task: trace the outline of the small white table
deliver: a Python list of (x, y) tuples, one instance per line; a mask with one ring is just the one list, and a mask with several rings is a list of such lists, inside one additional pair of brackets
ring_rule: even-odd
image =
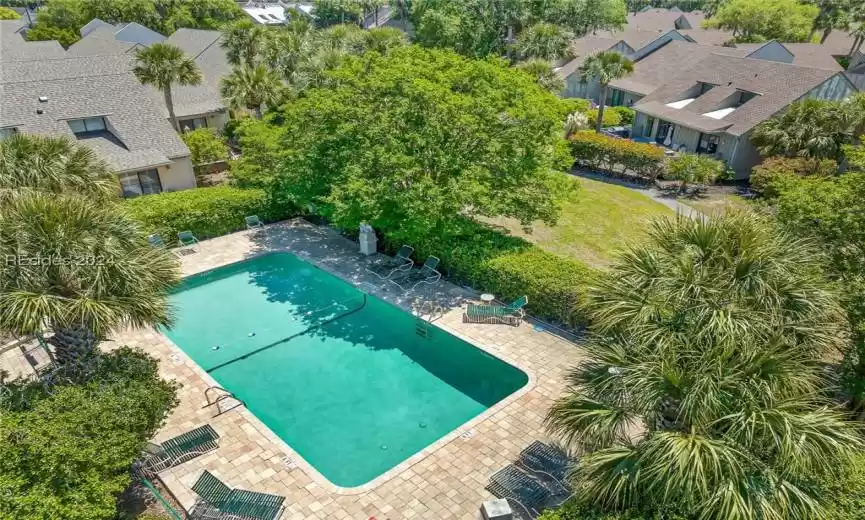
[(490, 293), (484, 293), (480, 295), (480, 299), (483, 305), (491, 305), (495, 299), (495, 295)]

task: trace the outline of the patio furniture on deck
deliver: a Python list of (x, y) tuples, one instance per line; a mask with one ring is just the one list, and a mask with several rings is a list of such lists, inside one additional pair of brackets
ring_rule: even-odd
[(414, 250), (413, 246), (403, 245), (394, 257), (365, 269), (374, 274), (381, 279), (389, 280), (392, 276), (411, 270), (414, 264), (410, 257)]
[(174, 466), (217, 448), (219, 437), (218, 433), (208, 424), (207, 424), (168, 440), (160, 444), (148, 443), (144, 450), (145, 456), (142, 462), (142, 469), (150, 473), (156, 473)]
[(577, 461), (568, 456), (568, 454), (558, 449), (540, 441), (535, 441), (520, 452), (518, 462), (520, 466), (532, 472), (552, 479), (563, 491), (567, 491), (568, 488), (565, 482), (567, 474), (571, 467), (575, 466)]
[(527, 296), (522, 296), (507, 306), (476, 304), (469, 303), (463, 317), (463, 321), (467, 323), (494, 323), (509, 324), (514, 326), (518, 326), (524, 317), (523, 307), (529, 302)]
[(263, 229), (263, 224), (257, 215), (251, 215), (244, 218), (245, 219), (246, 226), (248, 230), (255, 229)]
[(191, 231), (187, 230), (177, 233), (179, 243), (183, 247), (188, 247), (193, 245), (199, 242), (197, 238), (193, 235)]
[(437, 283), (441, 278), (441, 274), (437, 269), (440, 259), (434, 256), (429, 256), (426, 260), (421, 268), (417, 270), (411, 270), (402, 274), (402, 276), (393, 278), (390, 281), (400, 287), (403, 291), (408, 292), (413, 290), (422, 285)]
[(490, 476), (490, 482), (487, 488), (494, 496), (511, 500), (524, 509), (531, 519), (538, 515), (552, 496), (549, 490), (536, 480), (511, 463)]
[(149, 244), (153, 247), (167, 247), (162, 237), (158, 234), (152, 234), (147, 237)]
[(218, 512), (217, 518), (240, 518), (258, 520), (274, 520), (280, 517), (284, 509), (283, 503), (286, 497), (269, 494), (230, 488), (209, 472), (205, 470), (191, 489), (201, 498), (196, 503), (191, 514), (191, 518), (213, 518), (214, 512)]

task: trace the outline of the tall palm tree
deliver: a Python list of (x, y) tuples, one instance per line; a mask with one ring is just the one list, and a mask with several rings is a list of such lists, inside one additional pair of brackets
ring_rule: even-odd
[(269, 27), (253, 23), (250, 19), (243, 19), (223, 27), (220, 45), (226, 52), (226, 56), (229, 63), (235, 66), (256, 64), (267, 48), (271, 34)]
[(563, 78), (556, 73), (551, 63), (541, 59), (532, 59), (518, 64), (517, 67), (522, 70), (533, 76), (538, 84), (542, 87), (554, 93), (561, 93), (565, 88), (565, 82)]
[(176, 131), (180, 131), (174, 109), (172, 93), (172, 85), (184, 86), (199, 85), (202, 80), (201, 72), (196, 62), (178, 47), (168, 43), (155, 43), (149, 47), (141, 49), (136, 53), (136, 64), (133, 70), (137, 78), (142, 84), (154, 86), (163, 92), (171, 123)]
[(538, 23), (524, 29), (517, 38), (516, 45), (520, 59), (540, 59), (548, 61), (555, 61), (568, 56), (572, 35), (557, 25), (549, 23)]
[(603, 115), (610, 82), (627, 76), (633, 73), (634, 67), (633, 62), (616, 51), (604, 51), (588, 56), (579, 69), (584, 82), (590, 79), (596, 79), (600, 84), (599, 104), (596, 131), (601, 132), (603, 119)]
[(826, 377), (822, 359), (844, 344), (846, 325), (837, 297), (821, 271), (821, 260), (810, 244), (784, 232), (753, 214), (733, 214), (702, 221), (681, 217), (652, 223), (649, 243), (624, 251), (609, 273), (588, 289), (585, 306), (593, 321), (592, 335), (586, 347), (587, 359), (568, 375), (569, 388), (548, 412), (546, 423), (550, 431), (568, 443), (589, 449), (571, 475), (577, 494), (608, 508), (670, 506), (702, 518), (740, 520), (819, 518), (823, 498), (812, 485), (815, 477), (836, 472), (851, 453), (862, 448), (858, 431), (825, 399)]
[(245, 108), (254, 110), (257, 118), (262, 118), (262, 105), (273, 105), (283, 96), (284, 86), (278, 77), (262, 64), (253, 67), (247, 66), (236, 67), (227, 77), (223, 78), (221, 85), (221, 95), (233, 109)]
[(100, 341), (112, 331), (123, 326), (164, 325), (170, 323), (171, 313), (166, 298), (167, 289), (179, 281), (178, 264), (170, 253), (150, 247), (141, 230), (109, 200), (119, 195), (119, 186), (109, 168), (90, 151), (64, 139), (18, 135), (0, 142), (0, 183), (5, 196), (0, 197), (0, 277), (0, 330), (21, 335), (39, 333), (47, 326), (52, 334), (48, 340), (53, 345), (55, 357), (67, 374), (79, 377), (86, 374)]

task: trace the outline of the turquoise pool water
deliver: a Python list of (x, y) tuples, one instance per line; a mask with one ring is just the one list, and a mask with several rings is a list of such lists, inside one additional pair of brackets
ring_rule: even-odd
[(171, 298), (179, 314), (175, 326), (165, 334), (225, 388), (239, 397), (255, 415), (335, 485), (346, 487), (359, 486), (377, 477), (525, 385), (529, 379), (522, 371), (433, 326), (427, 338), (417, 335), (415, 317), (285, 252), (258, 257), (187, 278)]

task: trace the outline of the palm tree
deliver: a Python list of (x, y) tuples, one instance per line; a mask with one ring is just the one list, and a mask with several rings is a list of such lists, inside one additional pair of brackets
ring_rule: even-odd
[(236, 109), (242, 108), (253, 109), (260, 120), (262, 116), (262, 105), (274, 105), (283, 95), (284, 87), (279, 78), (263, 65), (251, 66), (242, 66), (234, 69), (227, 77), (223, 78), (221, 85), (221, 94), (231, 108)]
[(520, 59), (540, 59), (553, 62), (567, 56), (572, 39), (572, 35), (557, 25), (549, 23), (538, 23), (528, 27), (521, 32), (516, 41), (516, 46)]
[(838, 159), (841, 152), (841, 145), (851, 139), (855, 115), (840, 102), (807, 99), (793, 104), (782, 113), (759, 124), (754, 130), (751, 137), (752, 142), (763, 156), (781, 155), (791, 157), (826, 158)]
[(174, 45), (166, 43), (155, 43), (149, 47), (138, 50), (136, 54), (136, 64), (133, 70), (139, 81), (145, 85), (151, 85), (159, 89), (163, 92), (171, 123), (176, 131), (180, 131), (175, 113), (171, 89), (173, 84), (181, 86), (198, 85), (202, 82), (201, 72), (195, 61), (184, 53), (182, 49)]
[(616, 51), (604, 51), (589, 56), (580, 67), (579, 71), (584, 81), (594, 77), (600, 84), (599, 106), (596, 127), (596, 132), (601, 132), (603, 116), (609, 83), (614, 80), (625, 77), (633, 73), (634, 67), (633, 62)]
[(0, 142), (0, 205), (13, 196), (34, 191), (53, 193), (60, 193), (74, 191), (98, 200), (116, 196), (119, 192), (119, 185), (116, 177), (108, 166), (89, 148), (77, 146), (70, 140), (66, 138), (27, 135), (22, 133), (18, 133)]
[(108, 167), (89, 150), (64, 139), (16, 135), (0, 143), (0, 183), (6, 196), (0, 198), (0, 257), (6, 260), (0, 264), (0, 330), (22, 335), (41, 333), (46, 326), (52, 333), (48, 340), (54, 347), (54, 356), (69, 377), (86, 377), (100, 341), (115, 329), (126, 326), (168, 325), (172, 318), (166, 298), (167, 289), (180, 281), (176, 260), (169, 252), (150, 247), (141, 230), (109, 200), (119, 194), (118, 184)]
[(368, 30), (363, 33), (363, 44), (364, 50), (377, 52), (381, 54), (387, 54), (392, 50), (407, 45), (408, 41), (404, 32), (398, 29), (390, 27), (382, 27)]
[(538, 84), (542, 87), (554, 93), (561, 93), (565, 88), (565, 82), (563, 78), (556, 73), (551, 63), (541, 59), (532, 59), (518, 64), (517, 67), (527, 73), (533, 76)]
[(821, 270), (821, 260), (809, 243), (790, 235), (760, 217), (745, 213), (720, 216), (704, 221), (682, 217), (652, 223), (647, 244), (623, 251), (611, 270), (587, 290), (585, 305), (594, 327), (586, 348), (587, 359), (567, 376), (569, 387), (551, 408), (545, 421), (550, 431), (571, 445), (589, 450), (570, 475), (576, 494), (607, 508), (670, 506), (701, 518), (741, 520), (819, 518), (823, 498), (812, 485), (814, 478), (838, 471), (848, 455), (862, 447), (858, 431), (826, 400), (823, 358), (844, 344), (846, 324), (837, 296)]
[(226, 52), (226, 57), (230, 64), (235, 66), (256, 64), (267, 48), (271, 33), (268, 27), (254, 23), (247, 18), (228, 25), (222, 29), (223, 34), (220, 40), (220, 45)]

